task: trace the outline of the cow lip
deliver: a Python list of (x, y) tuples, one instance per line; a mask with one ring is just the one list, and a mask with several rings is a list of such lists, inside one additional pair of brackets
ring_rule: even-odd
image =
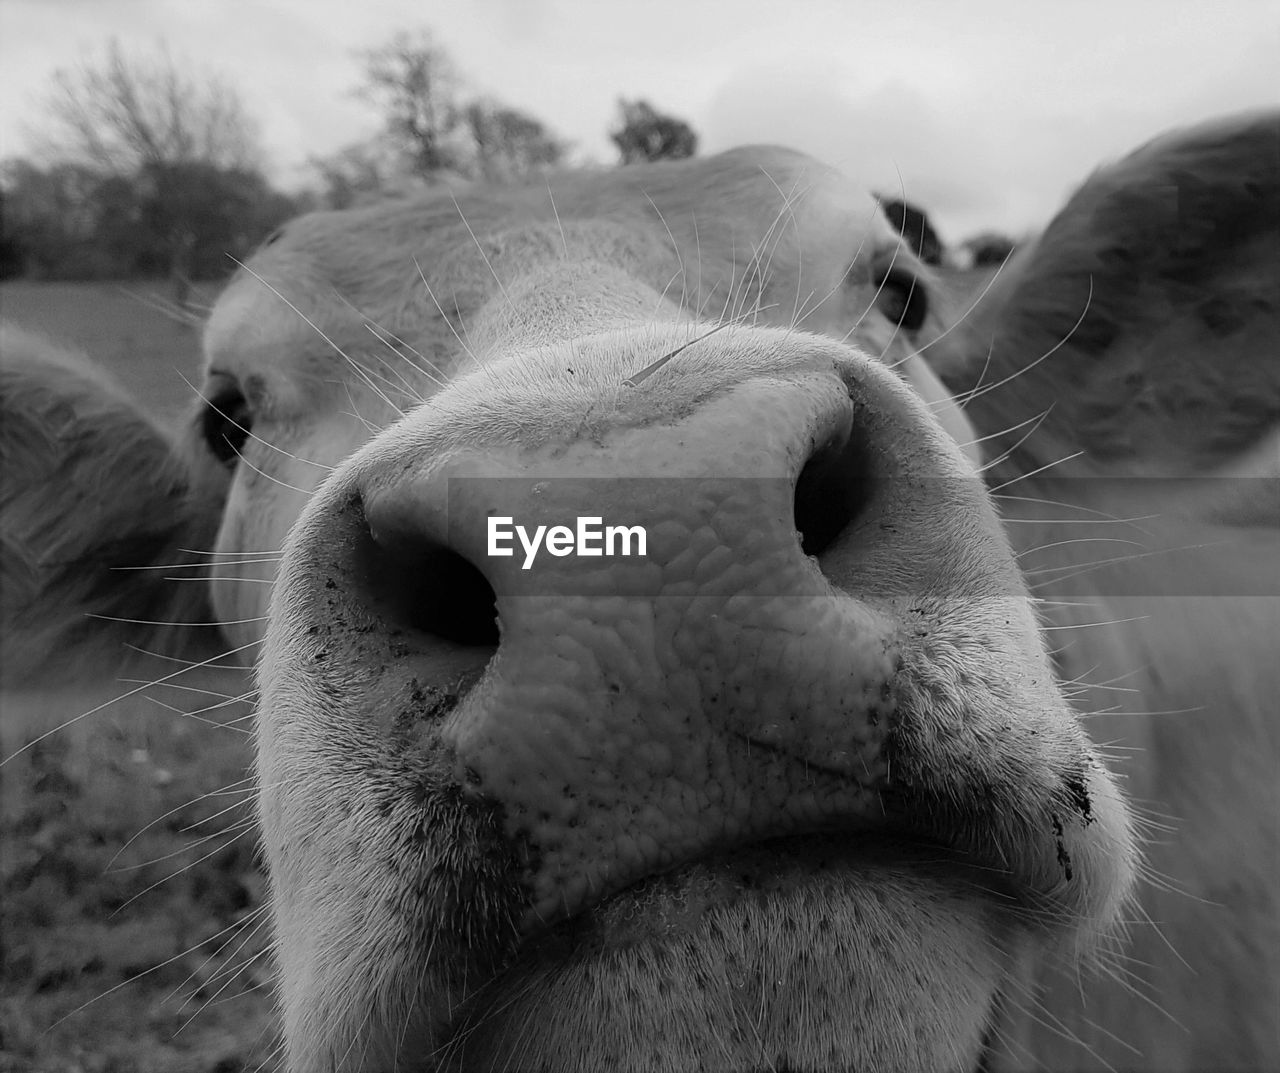
[[(655, 892), (674, 891), (691, 876), (713, 877), (727, 894), (739, 874), (741, 890), (764, 889), (773, 881), (793, 881), (807, 868), (829, 861), (835, 867), (854, 868), (887, 861), (903, 869), (944, 871), (952, 880), (963, 876), (1004, 906), (1029, 910), (1036, 904), (1040, 892), (1023, 872), (1002, 858), (998, 848), (973, 844), (972, 834), (943, 820), (916, 788), (886, 783), (877, 790), (882, 810), (877, 818), (836, 815), (798, 819), (794, 826), (774, 825), (744, 833), (738, 840), (714, 842), (697, 855), (677, 859), (661, 870), (640, 874), (624, 884), (588, 897), (567, 912), (545, 916), (536, 905), (527, 906), (521, 928), (524, 943), (535, 943), (563, 931), (593, 927), (617, 907)], [(796, 753), (794, 749), (743, 732), (733, 736), (806, 770), (842, 782), (850, 779), (849, 767)]]
[(441, 1038), (448, 1039), (527, 973), (543, 974), (596, 963), (606, 972), (612, 957), (634, 951), (684, 950), (689, 943), (720, 941), (715, 916), (738, 913), (824, 888), (841, 899), (888, 888), (907, 880), (914, 886), (939, 891), (970, 892), (992, 921), (1003, 919), (1000, 930), (1017, 918), (1023, 903), (1001, 875), (936, 840), (880, 832), (853, 835), (826, 831), (771, 838), (729, 848), (637, 881), (559, 921), (525, 933), (514, 947), (484, 972), (478, 985), (442, 1030)]
[(691, 931), (705, 912), (746, 899), (782, 896), (823, 875), (891, 870), (929, 882), (965, 886), (995, 905), (1015, 912), (1024, 904), (1008, 874), (938, 839), (897, 830), (857, 831), (827, 829), (774, 837), (726, 848), (641, 879), (583, 907), (572, 916), (527, 933), (516, 955), (518, 959), (559, 960), (584, 947), (601, 951), (654, 941), (655, 934), (673, 938)]
[(917, 837), (898, 831), (856, 831), (826, 829), (764, 839), (721, 850), (658, 875), (649, 876), (587, 909), (585, 915), (598, 917), (621, 897), (636, 901), (652, 893), (663, 897), (695, 876), (713, 880), (717, 886), (743, 893), (768, 894), (808, 874), (891, 865), (902, 869), (952, 872), (981, 870), (982, 865), (965, 857), (961, 852), (936, 839)]

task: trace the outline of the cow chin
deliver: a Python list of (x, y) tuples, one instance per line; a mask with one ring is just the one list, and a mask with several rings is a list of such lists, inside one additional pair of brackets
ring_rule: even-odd
[[(1047, 942), (997, 876), (937, 844), (840, 833), (798, 835), (725, 850), (634, 884), (548, 928), (516, 929), (521, 899), (513, 861), (485, 815), (446, 790), (430, 793), (410, 821), (396, 808), (376, 827), (361, 827), (380, 806), (369, 798), (339, 801), (310, 835), (294, 820), (287, 834), (269, 809), (263, 819), (273, 859), (285, 1015), (298, 1068), (617, 1070), (971, 1070), (977, 1067), (1008, 969), (1026, 949), (1044, 953)], [(335, 847), (322, 871), (301, 846), (315, 835)], [(432, 784), (438, 772), (417, 768), (418, 781)]]
[(436, 1055), (444, 1069), (497, 1068), (800, 1070), (837, 1069), (968, 1070), (976, 1067), (1008, 952), (1017, 946), (1015, 928), (980, 891), (990, 880), (959, 870), (943, 851), (924, 846), (819, 835), (760, 845), (698, 862), (629, 889), (523, 947), (514, 964), (474, 992), (443, 1036)]

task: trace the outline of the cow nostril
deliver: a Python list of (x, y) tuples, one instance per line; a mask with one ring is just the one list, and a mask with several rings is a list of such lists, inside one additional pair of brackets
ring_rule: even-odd
[(818, 444), (800, 473), (794, 492), (794, 518), (803, 551), (809, 555), (819, 555), (835, 541), (851, 522), (861, 514), (871, 497), (869, 451), (846, 425), (825, 442)]
[(499, 639), (495, 593), (485, 576), (474, 564), (452, 549), (423, 535), (411, 540), (400, 534), (381, 540), (366, 528), (355, 557), (364, 597), (392, 628), (401, 628), (469, 646), (497, 646)]

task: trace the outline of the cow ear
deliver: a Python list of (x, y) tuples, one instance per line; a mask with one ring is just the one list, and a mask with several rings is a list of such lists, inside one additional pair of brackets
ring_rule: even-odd
[(6, 684), (85, 669), (104, 658), (120, 660), (122, 643), (172, 649), (184, 632), (153, 624), (207, 620), (204, 586), (174, 579), (195, 574), (187, 549), (211, 548), (226, 478), (196, 464), (112, 382), (83, 357), (66, 352), (45, 339), (9, 325), (0, 325), (0, 646), (0, 671)]
[(1280, 112), (1245, 114), (1161, 137), (1094, 175), (1081, 187), (1033, 245), (1019, 252), (940, 351), (939, 371), (956, 396), (972, 398), (966, 410), (981, 434), (989, 434), (988, 457), (1022, 453), (1015, 468), (1023, 472), (1080, 453), (1076, 463), (1057, 471), (1184, 476), (1218, 471), (1239, 459), (1258, 456), (1280, 417)]

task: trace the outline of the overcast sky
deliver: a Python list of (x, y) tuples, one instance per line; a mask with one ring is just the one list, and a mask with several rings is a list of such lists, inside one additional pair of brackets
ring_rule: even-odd
[(261, 129), (273, 179), (295, 187), (306, 178), (304, 161), (374, 133), (378, 115), (349, 92), (361, 79), (356, 50), (380, 45), (397, 29), (431, 28), (475, 94), (491, 95), (533, 114), (574, 145), (577, 157), (611, 163), (616, 157), (607, 137), (619, 95), (643, 98), (690, 121), (707, 153), (745, 142), (775, 141), (809, 151), (881, 190), (904, 190), (932, 213), (945, 239), (954, 240), (988, 225), (1018, 231), (1041, 224), (1094, 165), (1171, 126), (1238, 109), (1280, 104), (1280, 0), (726, 0), (0, 0), (0, 156), (26, 152), (52, 72), (98, 55), (113, 34), (129, 50), (149, 50), (161, 39), (192, 68), (214, 70), (238, 87)]

